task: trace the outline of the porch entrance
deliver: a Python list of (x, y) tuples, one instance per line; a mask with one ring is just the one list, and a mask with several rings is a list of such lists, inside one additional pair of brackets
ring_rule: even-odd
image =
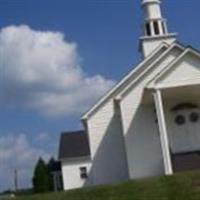
[(174, 172), (181, 171), (186, 171), (196, 169), (200, 169), (200, 95), (199, 90), (200, 92), (200, 86), (192, 86), (190, 87), (185, 87), (171, 88), (163, 91), (163, 101), (165, 113), (167, 131), (169, 142), (169, 148), (171, 155), (172, 167)]
[(167, 120), (168, 122), (168, 132), (170, 144), (170, 151), (175, 154), (180, 153), (185, 153), (189, 152), (198, 151), (200, 150), (200, 110), (197, 104), (188, 102), (186, 103), (181, 103), (176, 105), (169, 110), (170, 113), (168, 114), (169, 119)]

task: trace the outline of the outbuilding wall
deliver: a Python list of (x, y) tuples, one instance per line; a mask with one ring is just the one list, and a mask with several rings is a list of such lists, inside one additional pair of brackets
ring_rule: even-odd
[(89, 175), (91, 168), (91, 162), (88, 160), (76, 159), (78, 160), (74, 160), (68, 161), (70, 160), (64, 160), (60, 163), (62, 163), (62, 168), (63, 184), (64, 190), (67, 190), (79, 188), (91, 185), (92, 183), (90, 175), (87, 179), (82, 179), (80, 176), (80, 168), (82, 167), (86, 167)]

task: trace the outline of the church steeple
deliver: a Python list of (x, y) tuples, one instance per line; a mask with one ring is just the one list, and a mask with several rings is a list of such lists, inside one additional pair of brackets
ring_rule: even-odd
[(161, 2), (158, 0), (142, 0), (142, 6), (144, 14), (145, 19), (144, 26), (144, 35), (148, 37), (155, 36), (164, 35), (168, 33), (167, 29), (166, 20), (162, 17), (160, 5)]
[(172, 43), (176, 38), (176, 34), (172, 34), (168, 33), (167, 22), (162, 16), (161, 7), (160, 8), (161, 1), (159, 0), (141, 0), (142, 8), (144, 16), (143, 35), (144, 35), (141, 39), (140, 49), (142, 52), (144, 57), (146, 56), (154, 50), (161, 42)]

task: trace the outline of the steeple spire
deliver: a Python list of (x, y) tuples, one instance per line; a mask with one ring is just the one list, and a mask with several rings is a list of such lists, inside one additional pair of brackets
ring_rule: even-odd
[(161, 7), (160, 8), (161, 2), (160, 0), (141, 0), (142, 8), (144, 16), (144, 20), (143, 31), (144, 36), (142, 37), (141, 38), (141, 44), (140, 49), (145, 57), (146, 56), (150, 53), (162, 42), (171, 43), (176, 40), (176, 34), (172, 34), (168, 33), (167, 22), (162, 16)]

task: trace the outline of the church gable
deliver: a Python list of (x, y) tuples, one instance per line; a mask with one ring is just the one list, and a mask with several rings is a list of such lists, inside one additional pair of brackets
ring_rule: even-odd
[(200, 82), (200, 53), (190, 48), (188, 49), (187, 49), (173, 62), (150, 82), (147, 87), (150, 88), (162, 88), (175, 87), (188, 85), (199, 84)]

